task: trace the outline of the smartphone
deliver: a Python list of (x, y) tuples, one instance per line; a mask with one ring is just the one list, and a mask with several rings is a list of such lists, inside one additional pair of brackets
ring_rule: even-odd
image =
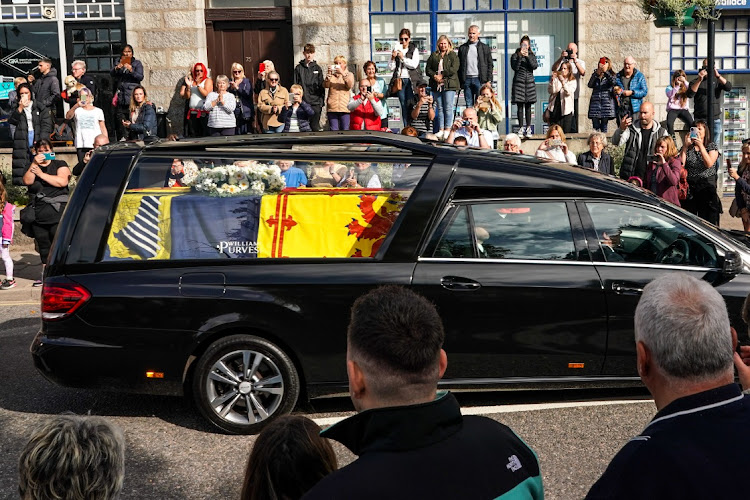
[(699, 136), (697, 127), (692, 127), (690, 128), (689, 137), (691, 139), (697, 139)]
[(131, 64), (132, 62), (132, 56), (121, 56), (120, 60), (120, 64), (124, 65), (127, 64)]
[(372, 87), (371, 86), (367, 86), (366, 88), (366, 92), (369, 93), (373, 92), (372, 91)]
[(54, 152), (47, 152), (43, 153), (45, 160), (48, 161), (54, 160), (56, 155), (55, 154)]
[(560, 148), (562, 144), (562, 140), (558, 139), (553, 139), (549, 141), (548, 146), (551, 148)]
[(332, 67), (332, 70), (335, 71), (339, 70), (340, 69), (340, 65), (336, 64), (335, 63)]
[(260, 63), (259, 66), (259, 72), (261, 72), (261, 73), (265, 71), (265, 63)]
[(656, 155), (648, 155), (647, 158), (648, 163), (656, 161), (658, 158), (658, 156)]
[(429, 86), (428, 85), (425, 89), (427, 95), (431, 95), (432, 91), (431, 87)]

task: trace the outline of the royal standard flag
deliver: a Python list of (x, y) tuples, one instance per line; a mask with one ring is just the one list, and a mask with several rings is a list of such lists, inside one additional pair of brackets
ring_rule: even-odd
[(374, 257), (405, 203), (405, 192), (373, 190), (331, 189), (322, 190), (307, 189), (285, 191), (277, 195), (266, 195), (262, 196), (258, 234), (258, 258), (276, 258), (289, 257), (293, 258), (318, 257), (340, 258), (357, 257)]

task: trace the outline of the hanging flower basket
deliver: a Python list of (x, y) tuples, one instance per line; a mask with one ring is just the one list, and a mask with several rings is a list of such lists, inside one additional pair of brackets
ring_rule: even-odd
[(656, 27), (678, 27), (700, 25), (703, 20), (718, 19), (719, 13), (716, 9), (717, 0), (640, 0), (640, 6), (645, 16), (646, 20), (653, 20)]
[(677, 16), (672, 12), (665, 12), (656, 10), (653, 12), (654, 18), (654, 24), (657, 28), (670, 27), (691, 26), (695, 23), (695, 19), (693, 17), (696, 7), (694, 5), (687, 8), (681, 16)]

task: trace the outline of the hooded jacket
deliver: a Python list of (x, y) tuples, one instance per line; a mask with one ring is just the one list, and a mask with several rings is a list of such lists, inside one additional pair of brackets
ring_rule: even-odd
[[(612, 141), (614, 144), (620, 146), (625, 144), (625, 150), (619, 177), (626, 180), (635, 175), (635, 169), (638, 162), (641, 150), (641, 142), (642, 132), (640, 120), (633, 122), (624, 132), (618, 127), (613, 136)], [(655, 147), (656, 140), (661, 137), (668, 135), (667, 131), (662, 127), (658, 121), (653, 120), (652, 134), (650, 135), (649, 154), (653, 154)]]
[[(13, 109), (8, 121), (11, 125), (15, 126), (15, 131), (13, 139), (12, 166), (12, 185), (24, 186), (23, 177), (31, 163), (30, 156), (30, 151), (28, 145), (28, 122), (24, 112), (18, 112), (17, 107)], [(34, 131), (39, 131), (41, 126), (41, 113), (35, 100), (32, 105), (32, 124)]]
[(316, 61), (311, 61), (308, 65), (303, 58), (295, 68), (294, 73), (294, 83), (303, 87), (303, 101), (314, 107), (322, 107), (325, 99), (325, 89), (323, 85), (324, 73), (322, 69)]

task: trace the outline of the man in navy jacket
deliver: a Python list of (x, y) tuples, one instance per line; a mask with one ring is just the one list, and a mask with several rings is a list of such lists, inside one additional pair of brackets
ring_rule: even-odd
[(658, 412), (642, 433), (629, 441), (615, 457), (603, 475), (587, 494), (589, 499), (626, 499), (747, 498), (747, 489), (742, 479), (747, 473), (747, 451), (750, 447), (750, 399), (734, 382), (733, 364), (737, 335), (730, 325), (725, 302), (720, 294), (707, 282), (688, 274), (674, 273), (659, 277), (645, 287), (635, 314), (635, 333), (638, 374), (653, 396)]

